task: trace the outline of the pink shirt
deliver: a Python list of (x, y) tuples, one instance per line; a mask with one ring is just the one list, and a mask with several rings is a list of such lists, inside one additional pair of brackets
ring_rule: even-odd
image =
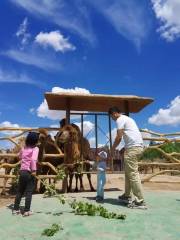
[(31, 172), (32, 171), (36, 171), (37, 169), (37, 163), (39, 151), (39, 148), (37, 147), (32, 148), (30, 147), (24, 147), (26, 148), (22, 148), (19, 154), (19, 156), (21, 160), (21, 165), (20, 170), (27, 170)]

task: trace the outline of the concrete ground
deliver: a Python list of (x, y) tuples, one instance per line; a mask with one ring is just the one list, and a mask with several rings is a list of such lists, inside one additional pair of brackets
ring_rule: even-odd
[[(16, 216), (12, 216), (11, 211), (8, 207), (4, 207), (0, 208), (0, 240), (22, 240), (26, 239), (31, 240), (51, 239), (76, 240), (103, 240), (156, 240), (180, 240), (180, 192), (176, 191), (145, 191), (145, 197), (148, 204), (148, 210), (129, 209), (120, 205), (117, 200), (117, 196), (123, 192), (118, 191), (107, 191), (105, 194), (105, 201), (103, 205), (110, 210), (119, 213), (127, 214), (127, 218), (125, 221), (121, 220), (110, 220), (99, 217), (81, 216), (74, 215), (68, 205), (61, 205), (56, 198), (43, 198), (42, 195), (33, 195), (32, 208), (34, 211), (34, 215), (29, 217)], [(47, 237), (41, 236), (42, 231), (46, 228), (50, 227), (53, 223), (60, 223), (63, 225), (64, 229), (52, 237)], [(74, 198), (95, 203), (92, 199), (96, 193), (84, 192), (82, 193), (74, 193), (68, 194), (68, 198)]]
[[(148, 210), (137, 210), (129, 209), (120, 205), (117, 200), (117, 196), (123, 192), (124, 184), (124, 176), (117, 174), (107, 175), (107, 181), (105, 189), (105, 201), (103, 205), (110, 210), (119, 213), (127, 214), (127, 218), (125, 221), (119, 220), (110, 220), (99, 217), (81, 216), (74, 215), (68, 205), (61, 205), (56, 198), (45, 198), (41, 195), (33, 195), (32, 208), (34, 211), (34, 215), (29, 217), (24, 218), (21, 216), (12, 216), (11, 211), (7, 206), (14, 202), (14, 196), (4, 198), (0, 197), (0, 227), (0, 240), (22, 240), (26, 239), (31, 240), (51, 239), (76, 240), (108, 240), (174, 240), (180, 240), (180, 178), (177, 176), (158, 176), (152, 179), (152, 181), (143, 185), (146, 201), (148, 205)], [(62, 223), (64, 229), (52, 237), (41, 236), (42, 231), (46, 228), (50, 227), (53, 223)], [(80, 193), (71, 193), (67, 195), (70, 198), (96, 203), (93, 199), (96, 193), (86, 192)], [(91, 179), (95, 187), (96, 184), (96, 176), (94, 174)], [(85, 189), (89, 189), (86, 177), (84, 177)], [(24, 205), (24, 199), (21, 204)]]

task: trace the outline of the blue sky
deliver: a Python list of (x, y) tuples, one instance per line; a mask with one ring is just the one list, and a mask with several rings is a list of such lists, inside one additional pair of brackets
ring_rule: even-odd
[[(154, 103), (148, 106), (140, 113), (132, 115), (140, 128), (146, 128), (160, 132), (174, 132), (179, 131), (180, 121), (180, 17), (180, 2), (176, 0), (86, 0), (4, 0), (0, 0), (0, 7), (0, 126), (47, 126), (56, 125), (63, 113), (49, 112), (44, 101), (44, 92), (59, 91), (65, 91), (86, 92), (103, 94), (132, 95), (151, 97), (155, 99)], [(92, 129), (91, 119), (87, 119), (87, 128)]]

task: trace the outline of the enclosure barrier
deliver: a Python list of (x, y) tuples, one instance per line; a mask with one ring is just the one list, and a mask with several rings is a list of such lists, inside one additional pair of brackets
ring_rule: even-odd
[[(180, 142), (180, 132), (174, 133), (163, 134), (143, 129), (139, 131), (153, 135), (153, 137), (144, 137), (143, 140), (154, 141), (156, 145), (145, 147), (144, 151), (151, 149), (155, 150), (161, 153), (161, 155), (165, 158), (167, 162), (161, 163), (163, 162), (139, 162), (139, 167), (145, 169), (156, 167), (163, 169), (157, 172), (147, 176), (142, 179), (142, 183), (148, 181), (153, 177), (161, 174), (168, 173), (173, 173), (180, 174), (180, 152), (176, 152), (168, 153), (159, 147), (161, 147), (167, 143), (174, 142)], [(16, 151), (20, 149), (22, 142), (18, 140), (20, 140), (26, 133), (30, 131), (34, 131), (38, 132), (44, 129), (48, 131), (58, 131), (60, 128), (51, 128), (47, 127), (43, 128), (19, 128), (5, 127), (1, 127), (0, 132), (5, 131), (11, 132), (15, 131), (20, 131), (20, 133), (3, 137), (0, 137), (0, 142), (5, 140), (11, 142), (16, 146), (9, 152), (3, 152), (0, 148), (0, 169), (5, 168), (3, 169), (10, 168), (12, 169), (16, 167), (21, 163), (19, 161), (13, 164), (9, 163), (4, 163), (4, 159), (13, 159), (18, 157), (18, 151)], [(43, 160), (37, 164), (49, 167), (54, 173), (54, 175), (38, 175), (38, 179), (46, 179), (55, 178), (57, 173), (57, 169), (49, 162), (43, 161), (47, 158), (63, 158), (64, 155), (58, 146), (54, 143), (55, 148), (58, 150), (59, 154), (48, 154), (43, 151), (42, 159)], [(16, 175), (11, 174), (7, 174), (1, 173), (0, 177), (7, 181), (10, 177), (11, 179), (16, 178)], [(114, 173), (113, 168), (108, 172)], [(68, 164), (63, 164), (64, 166), (68, 166)], [(81, 173), (87, 173), (86, 171)]]
[(180, 152), (176, 152), (168, 153), (161, 149), (165, 144), (170, 143), (179, 143), (180, 141), (180, 132), (172, 133), (167, 133), (165, 134), (159, 133), (144, 129), (141, 129), (141, 132), (147, 133), (153, 135), (153, 137), (148, 137), (142, 138), (145, 140), (154, 141), (156, 145), (152, 146), (151, 145), (144, 149), (144, 152), (150, 149), (156, 150), (158, 152), (165, 158), (167, 162), (164, 163), (160, 162), (155, 162), (151, 163), (147, 162), (140, 162), (139, 165), (141, 167), (147, 168), (155, 166), (161, 169), (162, 168), (167, 170), (161, 170), (155, 173), (153, 173), (149, 176), (144, 177), (142, 180), (142, 182), (146, 182), (150, 180), (154, 177), (165, 173), (173, 173), (180, 174)]
[[(24, 143), (24, 136), (27, 132), (32, 131), (40, 132), (43, 129), (49, 131), (57, 131), (60, 129), (58, 128), (20, 128), (4, 127), (0, 127), (0, 132), (6, 131), (6, 133), (8, 132), (7, 136), (0, 137), (0, 141), (8, 141), (15, 145), (14, 146), (10, 151), (7, 151), (3, 152), (0, 148), (0, 169), (15, 169), (19, 164), (20, 166), (20, 161), (18, 161), (18, 154), (19, 151), (23, 141)], [(39, 179), (53, 179), (55, 178), (57, 173), (57, 169), (49, 162), (43, 161), (47, 158), (62, 158), (65, 156), (64, 155), (60, 149), (56, 144), (57, 143), (52, 143), (57, 150), (59, 154), (46, 154), (43, 149), (41, 161), (37, 163), (42, 166), (46, 166), (54, 172), (54, 175), (38, 175)], [(7, 181), (10, 177), (12, 179), (18, 177), (15, 175), (10, 173), (8, 174), (0, 173), (0, 178), (4, 178), (3, 184), (3, 188), (2, 192), (5, 192), (5, 189)], [(15, 163), (7, 163), (14, 159), (17, 159), (16, 161), (18, 162)], [(13, 133), (14, 131), (14, 134), (10, 135), (11, 131)], [(17, 131), (19, 132), (21, 133), (17, 133)]]

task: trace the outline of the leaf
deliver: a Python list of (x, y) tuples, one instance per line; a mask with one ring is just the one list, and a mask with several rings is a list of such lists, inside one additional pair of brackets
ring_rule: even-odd
[(63, 229), (62, 225), (60, 225), (55, 223), (53, 224), (52, 225), (50, 228), (44, 229), (41, 235), (44, 236), (52, 236), (60, 230), (64, 230)]
[(69, 203), (69, 204), (72, 209), (74, 209), (74, 213), (77, 215), (81, 215), (96, 216), (100, 216), (104, 218), (111, 219), (120, 219), (125, 220), (126, 216), (127, 215), (122, 214), (118, 214), (113, 212), (109, 212), (107, 209), (100, 205), (91, 204), (86, 202), (78, 201), (75, 200)]

